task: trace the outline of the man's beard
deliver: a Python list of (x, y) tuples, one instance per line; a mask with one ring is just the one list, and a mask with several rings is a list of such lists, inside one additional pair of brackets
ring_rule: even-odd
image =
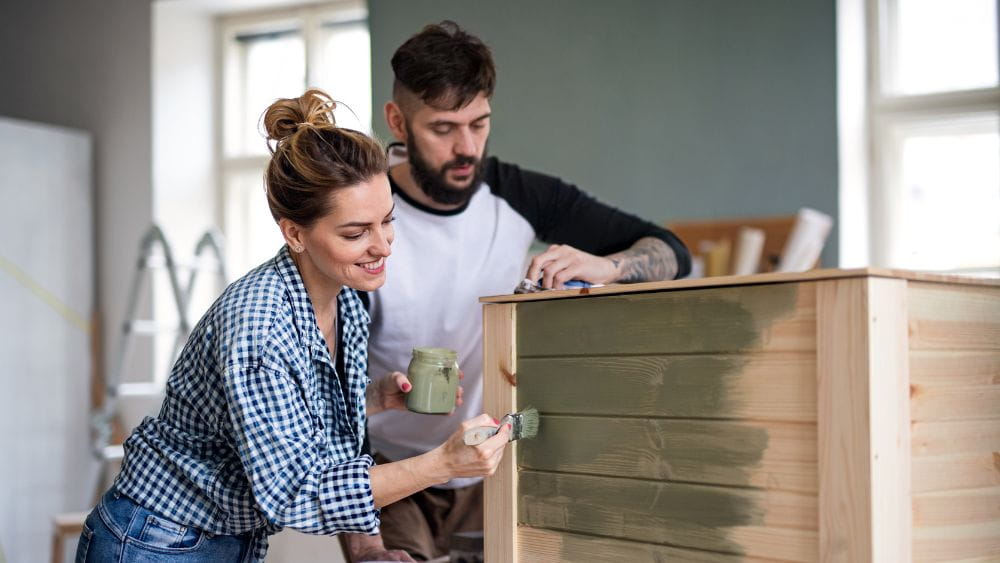
[[(479, 159), (469, 156), (460, 156), (446, 163), (438, 170), (434, 170), (426, 163), (413, 139), (407, 146), (407, 152), (412, 176), (422, 191), (436, 203), (459, 206), (467, 204), (479, 189), (483, 174), (483, 159)], [(469, 164), (473, 165), (473, 173), (469, 185), (463, 188), (454, 186), (447, 181), (446, 176), (450, 169)], [(484, 148), (484, 159), (486, 153)]]

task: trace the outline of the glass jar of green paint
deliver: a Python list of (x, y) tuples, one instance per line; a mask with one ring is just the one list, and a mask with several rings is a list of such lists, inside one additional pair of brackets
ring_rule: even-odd
[(406, 398), (407, 408), (414, 412), (429, 414), (448, 414), (454, 409), (459, 379), (459, 370), (456, 351), (444, 348), (414, 348), (407, 372), (412, 388)]

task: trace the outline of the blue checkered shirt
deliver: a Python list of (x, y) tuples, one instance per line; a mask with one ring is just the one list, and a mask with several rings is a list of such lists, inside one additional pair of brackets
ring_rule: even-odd
[(147, 417), (124, 442), (125, 458), (115, 485), (120, 491), (144, 507), (177, 522), (215, 534), (254, 534), (257, 559), (265, 558), (268, 535), (286, 527), (320, 535), (344, 532), (376, 533), (379, 524), (368, 473), (373, 458), (361, 453), (365, 429), (364, 399), (367, 377), (368, 314), (355, 291), (345, 287), (338, 297), (340, 344), (348, 389), (343, 389), (302, 281), (286, 246), (276, 256), (229, 286), (195, 327), (170, 375), (163, 404), (157, 417)]

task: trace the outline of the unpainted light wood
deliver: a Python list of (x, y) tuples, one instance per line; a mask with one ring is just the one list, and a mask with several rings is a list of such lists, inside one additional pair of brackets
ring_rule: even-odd
[(739, 287), (646, 295), (626, 295), (575, 301), (560, 300), (523, 303), (519, 306), (518, 349), (522, 357), (554, 356), (705, 353), (753, 351), (810, 351), (815, 349), (815, 327), (814, 292), (812, 284), (785, 284)]
[[(517, 367), (514, 335), (516, 310), (514, 304), (488, 304), (483, 306), (484, 339), (483, 352), (483, 383), (484, 411), (497, 418), (517, 411), (516, 390), (503, 373), (516, 373)], [(487, 562), (514, 562), (517, 551), (515, 530), (517, 525), (518, 497), (517, 452), (514, 443), (508, 445), (496, 473), (484, 480), (484, 494), (485, 525), (484, 530), (484, 557)]]
[(748, 486), (787, 491), (817, 493), (816, 428), (814, 424), (675, 420), (566, 416), (542, 416), (541, 421), (545, 431), (536, 438), (519, 444), (518, 458), (520, 467), (528, 469), (736, 486)]
[[(808, 549), (815, 555), (816, 544), (794, 530), (815, 531), (817, 520), (815, 495), (779, 491), (746, 489), (532, 471), (522, 470), (519, 474), (519, 522), (529, 526), (728, 553), (784, 558), (789, 554)], [(778, 543), (788, 546), (783, 555), (776, 554), (773, 550)], [(760, 544), (746, 538), (761, 537)]]
[(816, 421), (816, 366), (814, 353), (766, 353), (610, 357), (520, 358), (518, 395), (523, 404), (531, 404), (543, 412), (554, 414), (586, 413), (592, 415), (774, 420), (812, 422)]
[(970, 558), (983, 558), (987, 561), (1000, 561), (1000, 527), (994, 522), (971, 524), (914, 528), (913, 533), (914, 544), (913, 551), (913, 562), (949, 561)]
[(519, 527), (518, 532), (518, 560), (522, 563), (582, 562), (595, 563), (661, 563), (665, 562), (678, 563), (739, 563), (750, 562), (761, 563), (767, 560), (645, 543), (621, 540), (526, 527)]
[(1000, 350), (1000, 287), (959, 287), (913, 282), (909, 289), (910, 313), (909, 329), (912, 349), (985, 350)]
[(914, 493), (1000, 486), (1000, 451), (989, 451), (980, 453), (924, 457), (914, 457), (912, 465), (912, 485)]
[(613, 295), (683, 290), (699, 288), (741, 286), (763, 284), (791, 283), (856, 278), (888, 278), (958, 286), (1000, 287), (1000, 280), (958, 275), (921, 272), (880, 268), (860, 268), (856, 269), (822, 269), (790, 273), (769, 273), (744, 276), (725, 276), (627, 284), (612, 284), (607, 286), (592, 288), (563, 290), (548, 290), (540, 293), (503, 295), (480, 297), (482, 303), (496, 302), (519, 302), (591, 297)]
[(983, 523), (992, 522), (997, 526), (997, 533), (1000, 534), (1000, 487), (985, 488), (950, 491), (941, 491), (915, 494), (913, 498), (913, 522), (914, 528)]
[(912, 385), (923, 386), (960, 386), (958, 387), (1000, 385), (1000, 354), (996, 351), (932, 350), (910, 350), (910, 377)]
[(911, 552), (910, 527), (909, 473), (899, 469), (909, 467), (908, 344), (903, 326), (907, 317), (906, 282), (902, 280), (868, 278), (819, 282), (817, 290), (817, 328), (818, 388), (820, 556), (823, 561), (865, 562), (872, 561), (909, 561)]
[(1000, 451), (1000, 422), (991, 420), (973, 420), (969, 421), (921, 422), (913, 425), (911, 433), (912, 441), (912, 454), (915, 459), (924, 456), (935, 456)]
[(993, 419), (1000, 425), (1000, 385), (958, 386), (929, 386), (911, 385), (912, 416), (914, 421), (970, 420)]

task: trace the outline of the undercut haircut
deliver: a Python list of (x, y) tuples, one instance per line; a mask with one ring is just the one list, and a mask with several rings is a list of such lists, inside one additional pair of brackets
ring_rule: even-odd
[(411, 37), (397, 49), (391, 61), (395, 77), (393, 89), (394, 100), (401, 105), (405, 104), (409, 96), (416, 96), (426, 104), (440, 110), (454, 111), (467, 105), (481, 92), (488, 98), (492, 97), (496, 80), (495, 67), (490, 49), (479, 38), (464, 31), (454, 21), (446, 20), (438, 24), (428, 25)]

